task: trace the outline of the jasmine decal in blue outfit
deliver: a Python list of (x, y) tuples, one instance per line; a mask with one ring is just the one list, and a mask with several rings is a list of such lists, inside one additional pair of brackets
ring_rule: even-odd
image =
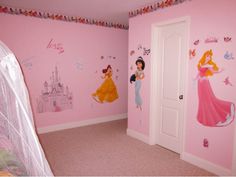
[(137, 69), (134, 74), (130, 77), (130, 83), (135, 82), (135, 99), (136, 107), (141, 110), (142, 110), (142, 99), (140, 93), (141, 88), (142, 84), (142, 80), (144, 79), (144, 73), (143, 71), (145, 67), (145, 63), (142, 57), (141, 56), (139, 57), (138, 58), (135, 63), (136, 63)]

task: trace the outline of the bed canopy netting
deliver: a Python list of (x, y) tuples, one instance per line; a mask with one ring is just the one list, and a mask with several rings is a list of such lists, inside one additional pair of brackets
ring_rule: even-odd
[(38, 139), (37, 135), (35, 131), (33, 116), (30, 104), (29, 97), (28, 93), (21, 70), (19, 65), (14, 55), (10, 50), (4, 43), (0, 41), (0, 172), (9, 173), (15, 176), (54, 176), (50, 168)]

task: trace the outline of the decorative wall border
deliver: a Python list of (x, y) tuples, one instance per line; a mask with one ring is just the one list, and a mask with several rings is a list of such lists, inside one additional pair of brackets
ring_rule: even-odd
[(163, 0), (163, 1), (155, 3), (156, 4), (149, 5), (142, 8), (137, 9), (129, 12), (129, 16), (130, 18), (133, 17), (144, 14), (148, 13), (161, 9), (171, 6), (179, 4), (184, 2), (188, 0)]
[[(94, 25), (98, 26), (114, 28), (119, 29), (123, 29), (128, 30), (129, 26), (128, 25), (120, 24), (121, 23), (108, 22), (100, 20), (92, 19), (76, 16), (69, 16), (58, 14), (49, 13), (45, 12), (41, 12), (33, 10), (25, 10), (25, 9), (9, 7), (0, 5), (0, 13), (3, 13), (17, 15), (23, 15), (27, 16), (40, 18), (45, 19), (59, 20), (62, 21), (79, 23), (84, 24)], [(137, 9), (129, 12), (129, 18), (148, 13), (161, 9), (171, 6), (179, 4), (184, 2), (188, 0), (163, 0), (163, 1)]]
[(119, 29), (123, 29), (127, 30), (128, 29), (128, 25), (121, 24), (119, 23), (107, 22), (99, 20), (94, 19), (90, 19), (76, 16), (65, 16), (65, 15), (49, 13), (36, 11), (34, 10), (27, 10), (18, 8), (14, 8), (0, 5), (0, 13), (3, 13), (17, 15), (23, 15), (27, 16), (40, 18), (45, 19), (59, 20), (62, 21), (79, 23), (86, 24), (94, 25), (99, 26), (107, 27)]

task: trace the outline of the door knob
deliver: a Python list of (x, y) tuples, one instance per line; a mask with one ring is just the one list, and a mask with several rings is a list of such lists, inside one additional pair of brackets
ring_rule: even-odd
[(180, 95), (179, 98), (181, 101), (183, 99), (183, 95)]

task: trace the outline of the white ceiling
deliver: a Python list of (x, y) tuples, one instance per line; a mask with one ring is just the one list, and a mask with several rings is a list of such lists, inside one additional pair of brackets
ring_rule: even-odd
[(160, 1), (162, 0), (0, 0), (0, 5), (17, 8), (21, 8), (27, 10), (33, 10), (52, 13), (65, 15), (70, 16), (77, 16), (94, 19), (124, 24), (128, 24), (128, 12)]

